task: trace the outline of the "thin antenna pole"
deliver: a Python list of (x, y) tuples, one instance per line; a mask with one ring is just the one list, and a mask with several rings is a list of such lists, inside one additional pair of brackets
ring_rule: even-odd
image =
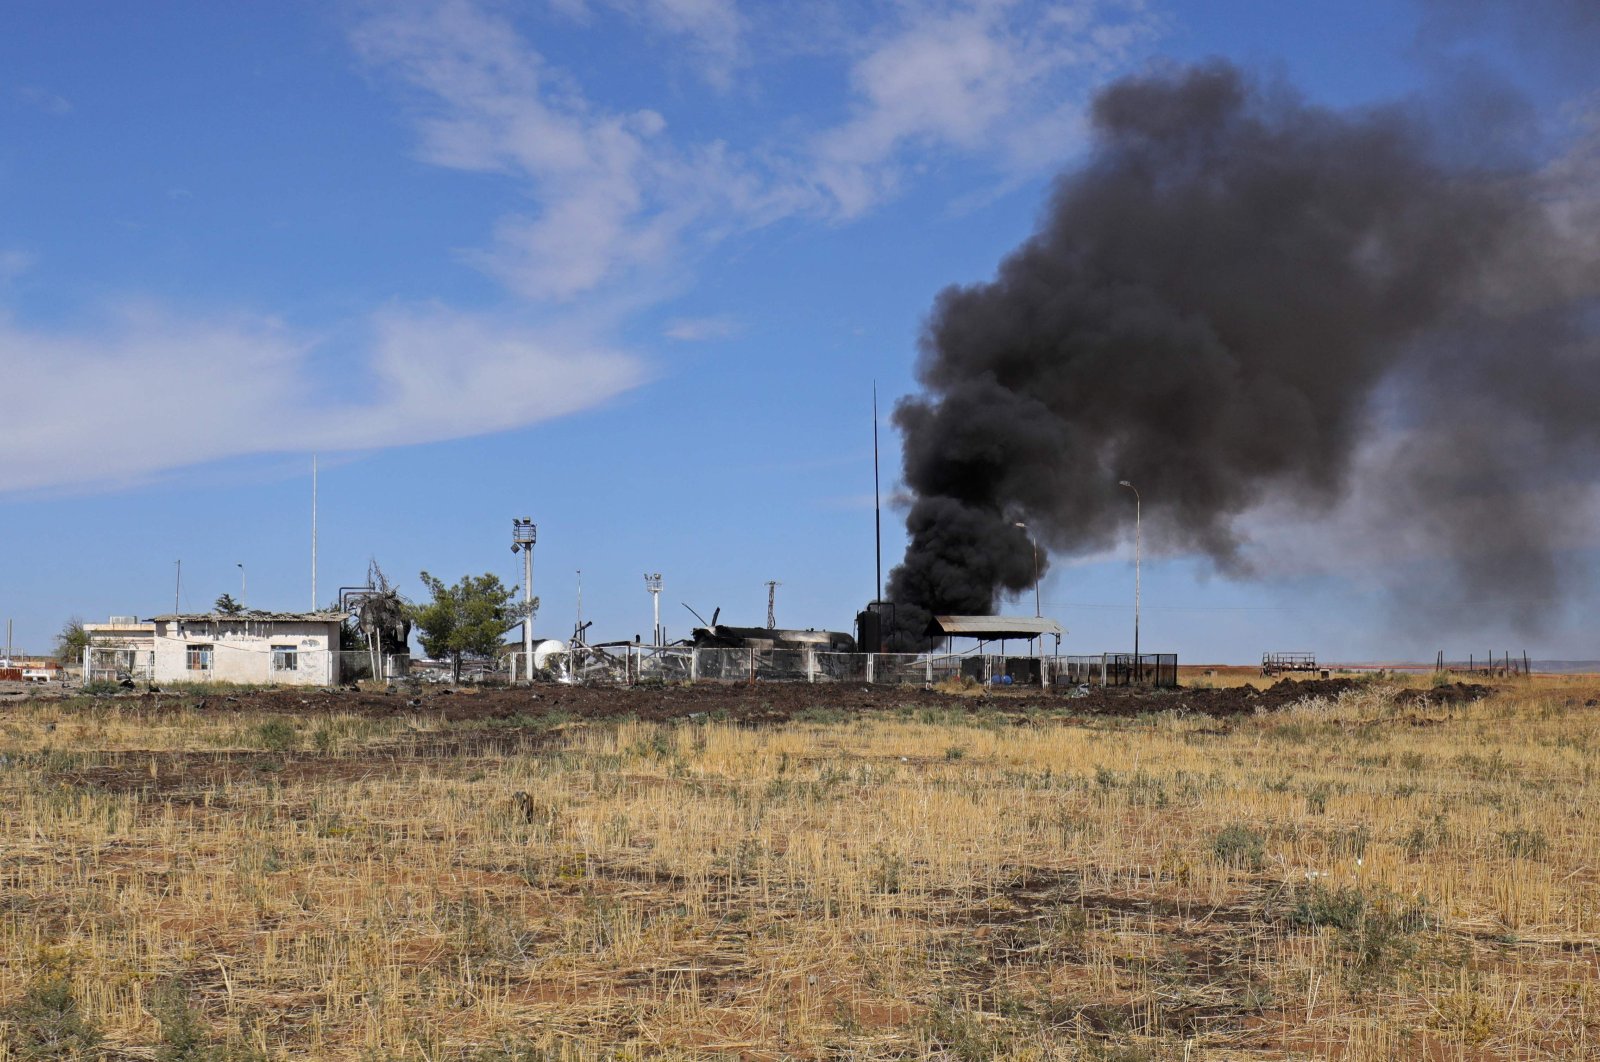
[(311, 534), (311, 608), (314, 613), (318, 608), (317, 577), (318, 520), (317, 505), (318, 483), (318, 464), (317, 455), (313, 454), (313, 478)]
[(180, 605), (181, 589), (181, 559), (175, 560), (176, 574), (175, 583), (174, 614), (180, 614), (182, 610)]
[(876, 600), (881, 602), (883, 598), (882, 564), (881, 553), (881, 518), (880, 473), (878, 427), (878, 414), (876, 384), (874, 380), (873, 385), (873, 427), (874, 463), (875, 532), (876, 582)]

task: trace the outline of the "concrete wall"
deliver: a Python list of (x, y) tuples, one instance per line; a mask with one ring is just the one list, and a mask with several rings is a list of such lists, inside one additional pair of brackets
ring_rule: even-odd
[[(156, 625), (154, 680), (159, 683), (179, 683), (189, 681), (228, 682), (258, 684), (330, 685), (338, 682), (338, 623), (334, 621), (297, 621), (242, 618), (224, 621), (158, 621)], [(191, 670), (188, 666), (188, 649), (199, 645), (211, 645), (211, 670)], [(296, 668), (289, 670), (273, 668), (273, 646), (293, 646)]]

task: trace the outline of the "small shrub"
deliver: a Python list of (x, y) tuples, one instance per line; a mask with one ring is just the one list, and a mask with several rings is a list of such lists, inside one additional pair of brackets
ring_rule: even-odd
[(966, 750), (959, 746), (950, 746), (945, 749), (944, 756), (947, 761), (956, 761), (962, 759), (965, 755)]
[(23, 1060), (75, 1060), (96, 1057), (102, 1036), (98, 1028), (82, 1015), (67, 974), (59, 971), (49, 971), (35, 978), (28, 984), (19, 1000), (0, 1011), (0, 1027), (5, 1029), (4, 1042), (9, 1046), (11, 1057)]
[(151, 1011), (160, 1025), (161, 1040), (155, 1052), (156, 1062), (207, 1062), (211, 1057), (209, 1030), (202, 1017), (189, 1005), (181, 987), (173, 983), (167, 983), (157, 988), (153, 995)]
[(1214, 838), (1213, 851), (1218, 861), (1226, 866), (1259, 871), (1265, 863), (1265, 840), (1262, 834), (1247, 826), (1235, 823), (1224, 827)]
[(1357, 983), (1377, 983), (1389, 980), (1397, 969), (1415, 954), (1416, 946), (1410, 935), (1430, 924), (1423, 908), (1405, 904), (1397, 898), (1382, 892), (1367, 892), (1354, 885), (1331, 889), (1318, 884), (1301, 898), (1291, 915), (1293, 924), (1310, 928), (1329, 928), (1334, 930), (1336, 943), (1345, 958), (1351, 980)]
[(1549, 841), (1542, 831), (1537, 829), (1519, 828), (1499, 832), (1499, 838), (1509, 856), (1515, 858), (1534, 860), (1542, 859), (1549, 849)]
[(1415, 857), (1447, 844), (1450, 838), (1445, 816), (1437, 813), (1430, 823), (1413, 828), (1402, 841), (1402, 846), (1410, 856)]
[(273, 719), (256, 727), (256, 739), (266, 751), (283, 752), (293, 749), (298, 742), (298, 734), (292, 723), (283, 719)]

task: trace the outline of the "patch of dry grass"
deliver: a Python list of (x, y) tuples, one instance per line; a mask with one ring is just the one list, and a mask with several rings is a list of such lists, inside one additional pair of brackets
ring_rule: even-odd
[(40, 992), (64, 984), (76, 1019), (127, 1058), (569, 1059), (642, 1057), (1055, 1059), (1416, 1058), (1594, 1058), (1600, 1051), (1600, 850), (1593, 685), (1519, 686), (1467, 707), (1404, 709), (1383, 685), (1228, 724), (1179, 713), (1089, 725), (910, 712), (752, 730), (719, 723), (577, 725), (521, 732), (468, 731), (433, 720), (316, 716), (289, 720), (59, 703), (19, 707), (0, 719), (0, 1060), (40, 1056), (33, 1031), (64, 1016)]

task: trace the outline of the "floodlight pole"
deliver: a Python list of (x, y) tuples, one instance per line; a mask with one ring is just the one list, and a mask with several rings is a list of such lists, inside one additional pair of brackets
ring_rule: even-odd
[(1139, 636), (1140, 598), (1141, 589), (1140, 578), (1141, 546), (1141, 515), (1142, 501), (1138, 490), (1127, 479), (1118, 483), (1134, 492), (1136, 500), (1135, 572), (1136, 576), (1135, 591), (1134, 656), (1134, 666), (1136, 680), (1140, 673)]
[(532, 682), (532, 643), (533, 601), (532, 589), (533, 567), (533, 551), (537, 536), (536, 526), (531, 518), (514, 518), (512, 552), (523, 552), (524, 568), (524, 615), (523, 632), (524, 668), (527, 681)]
[(651, 594), (653, 603), (653, 629), (652, 644), (659, 647), (662, 643), (663, 638), (659, 615), (659, 599), (663, 584), (661, 572), (645, 573), (644, 578), (647, 591)]

